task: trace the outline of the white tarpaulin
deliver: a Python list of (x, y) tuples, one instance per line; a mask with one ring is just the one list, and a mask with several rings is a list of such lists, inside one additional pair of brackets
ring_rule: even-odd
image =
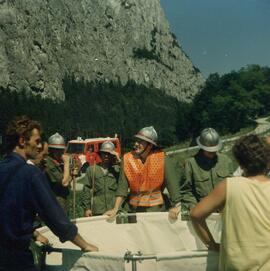
[(167, 254), (157, 254), (157, 271), (162, 271), (166, 270), (175, 271), (183, 270), (188, 271), (205, 271), (203, 270), (211, 271), (218, 270), (218, 254), (213, 252), (203, 251), (194, 251), (190, 252), (178, 252)]
[[(48, 271), (60, 271), (70, 270), (74, 271), (89, 270), (94, 271), (115, 270), (119, 271), (124, 270), (132, 270), (132, 266), (131, 261), (127, 262), (124, 258), (125, 253), (129, 251), (133, 254), (141, 253), (140, 259), (144, 257), (149, 258), (136, 262), (138, 271), (179, 270), (205, 270), (210, 271), (212, 270), (217, 271), (218, 254), (214, 253), (208, 253), (205, 247), (197, 237), (190, 222), (178, 220), (172, 220), (168, 219), (168, 213), (137, 213), (137, 223), (127, 224), (116, 224), (116, 222), (107, 222), (104, 216), (77, 219), (76, 223), (79, 229), (80, 234), (88, 241), (99, 247), (99, 252), (82, 254), (74, 245), (69, 242), (63, 244), (59, 242), (57, 237), (52, 234), (47, 228), (43, 228), (41, 231), (53, 244), (55, 248), (64, 248), (63, 253), (52, 253), (47, 256), (46, 263)], [(221, 226), (219, 214), (213, 214), (207, 221), (211, 231), (217, 241), (220, 239)]]

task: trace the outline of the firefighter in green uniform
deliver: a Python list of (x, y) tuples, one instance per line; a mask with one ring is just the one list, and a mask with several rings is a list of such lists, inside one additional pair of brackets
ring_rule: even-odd
[(180, 170), (175, 170), (174, 166), (170, 158), (167, 157), (164, 152), (157, 147), (157, 142), (158, 136), (153, 126), (142, 128), (135, 136), (136, 140), (133, 150), (132, 151), (124, 155), (121, 167), (119, 182), (118, 188), (116, 192), (116, 198), (114, 207), (105, 213), (109, 218), (113, 218), (117, 213), (125, 198), (127, 199), (128, 205), (128, 210), (131, 212), (161, 212), (167, 210), (166, 199), (163, 193), (164, 188), (166, 187), (169, 193), (172, 205), (172, 207), (169, 211), (169, 216), (174, 219), (176, 219), (180, 211), (180, 203), (181, 197), (179, 180), (181, 172)]
[(232, 176), (233, 172), (233, 166), (232, 162), (229, 157), (225, 155), (217, 152), (222, 148), (222, 142), (217, 132), (212, 128), (206, 128), (201, 132), (200, 136), (196, 140), (198, 145), (200, 149), (197, 154), (193, 157), (189, 158), (185, 161), (185, 178), (181, 179), (181, 186), (180, 190), (182, 195), (181, 201), (182, 203), (182, 212), (187, 211), (191, 208), (195, 206), (202, 198), (208, 195), (214, 188), (219, 182), (227, 177)]
[(118, 154), (115, 150), (115, 145), (110, 141), (105, 141), (101, 146), (99, 152), (101, 159), (101, 164), (94, 164), (88, 167), (84, 181), (85, 183), (81, 196), (81, 203), (84, 210), (84, 214), (86, 217), (90, 216), (101, 215), (109, 209), (113, 208), (115, 199), (115, 193), (118, 186), (119, 168), (118, 164), (119, 160)]
[(69, 166), (70, 162), (70, 158), (68, 154), (64, 154), (65, 148), (65, 141), (63, 137), (58, 133), (53, 134), (48, 140), (49, 154), (46, 160), (46, 170), (45, 172), (50, 186), (62, 208), (67, 212), (68, 210), (68, 197), (70, 192), (69, 185), (72, 179), (70, 175), (70, 168)]

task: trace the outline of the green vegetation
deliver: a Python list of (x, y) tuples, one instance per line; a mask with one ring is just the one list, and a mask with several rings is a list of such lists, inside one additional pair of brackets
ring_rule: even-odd
[(41, 99), (39, 95), (33, 96), (28, 96), (23, 92), (19, 94), (2, 89), (0, 93), (1, 104), (0, 113), (0, 134), (4, 132), (4, 128), (9, 120), (16, 115), (20, 115), (25, 114), (40, 121), (43, 125), (45, 138), (57, 131), (62, 134), (68, 139), (80, 136), (87, 138), (101, 136), (112, 136), (116, 133), (120, 136), (123, 147), (130, 145), (133, 134), (143, 127), (153, 125), (158, 131), (161, 144), (165, 146), (177, 143), (175, 126), (176, 120), (176, 112), (179, 104), (176, 99), (165, 94), (161, 91), (153, 88), (150, 88), (130, 82), (124, 86), (119, 83), (107, 83), (103, 82), (95, 83), (91, 83), (83, 81), (75, 81), (74, 78), (65, 78), (63, 85), (66, 99), (65, 102), (57, 103), (47, 99)]
[(211, 74), (207, 80), (204, 88), (195, 98), (192, 105), (184, 110), (180, 110), (177, 125), (179, 133), (181, 133), (181, 123), (185, 120), (189, 120), (189, 125), (184, 125), (184, 129), (188, 132), (191, 137), (198, 135), (199, 131), (205, 127), (215, 127), (222, 135), (230, 133), (234, 134), (242, 128), (256, 125), (253, 120), (257, 117), (270, 113), (270, 68), (266, 67), (261, 67), (257, 65), (252, 65), (241, 69), (237, 72), (233, 71), (225, 75), (221, 76), (217, 74)]
[(0, 113), (0, 135), (4, 135), (4, 130), (8, 121), (15, 116), (25, 114), (40, 121), (43, 125), (45, 138), (57, 131), (64, 135), (67, 139), (74, 138), (78, 136), (86, 137), (107, 136), (117, 133), (121, 138), (123, 149), (130, 147), (133, 134), (143, 127), (153, 125), (158, 132), (161, 147), (167, 147), (181, 143), (182, 147), (194, 142), (194, 138), (199, 135), (200, 130), (206, 127), (214, 127), (222, 135), (239, 133), (244, 133), (255, 126), (254, 119), (259, 116), (264, 116), (270, 113), (270, 68), (253, 65), (221, 76), (214, 74), (210, 75), (204, 87), (191, 104), (181, 103), (174, 98), (157, 89), (139, 85), (132, 81), (123, 86), (119, 83), (94, 82), (90, 83), (83, 80), (78, 81), (71, 77), (66, 77), (63, 81), (63, 88), (65, 92), (65, 102), (57, 103), (47, 99), (42, 99), (38, 94), (34, 96), (28, 95), (22, 90), (19, 94), (5, 89), (0, 89), (0, 98), (1, 102)]

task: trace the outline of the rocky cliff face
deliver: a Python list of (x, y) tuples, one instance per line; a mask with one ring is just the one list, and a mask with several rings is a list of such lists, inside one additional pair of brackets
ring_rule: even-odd
[(12, 91), (18, 91), (25, 89), (30, 92), (39, 93), (44, 97), (49, 97), (56, 100), (64, 100), (64, 93), (62, 87), (62, 80), (65, 75), (74, 75), (76, 79), (115, 81), (120, 81), (123, 85), (129, 80), (148, 86), (153, 86), (159, 89), (164, 89), (166, 93), (184, 101), (190, 101), (201, 87), (204, 81), (202, 76), (183, 52), (176, 39), (170, 32), (168, 23), (158, 0), (20, 0), (0, 0), (0, 86), (7, 88)]

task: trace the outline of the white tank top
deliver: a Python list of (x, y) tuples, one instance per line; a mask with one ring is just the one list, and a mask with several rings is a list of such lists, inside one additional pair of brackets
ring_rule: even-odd
[(227, 178), (226, 206), (225, 206), (223, 216), (223, 224), (219, 270), (233, 270), (242, 271), (246, 270), (251, 271), (255, 270), (266, 271), (270, 271), (270, 182), (261, 182), (242, 177)]

